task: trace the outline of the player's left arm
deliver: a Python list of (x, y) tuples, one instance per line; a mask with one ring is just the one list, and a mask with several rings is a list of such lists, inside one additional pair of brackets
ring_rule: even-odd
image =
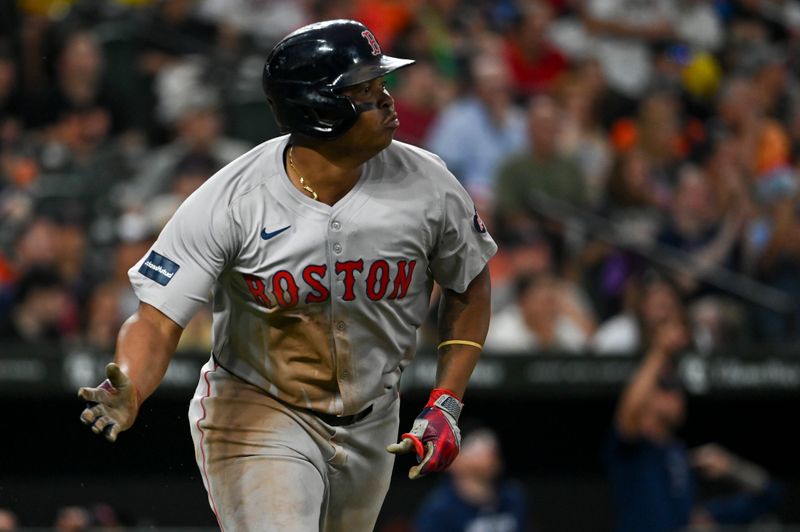
[(401, 442), (390, 445), (387, 450), (394, 454), (416, 453), (419, 464), (410, 470), (409, 477), (414, 479), (431, 472), (445, 470), (457, 456), (460, 446), (460, 433), (458, 422), (462, 407), (462, 399), (470, 377), (477, 362), (488, 331), (490, 316), (490, 278), (487, 263), (498, 249), (479, 216), (471, 198), (454, 176), (447, 171), (443, 163), (434, 161), (430, 169), (435, 177), (431, 181), (438, 186), (436, 201), (440, 215), (433, 226), (436, 236), (429, 257), (429, 270), (432, 277), (442, 288), (442, 296), (439, 308), (439, 357), (435, 385), (423, 410), (415, 420), (411, 431), (401, 435)]
[(446, 469), (457, 456), (460, 448), (460, 434), (458, 420), (462, 406), (462, 399), (471, 375), (477, 363), (489, 327), (491, 286), (488, 266), (484, 266), (483, 270), (470, 282), (466, 290), (461, 293), (448, 289), (444, 290), (439, 309), (439, 356), (435, 386), (424, 409), (416, 419), (410, 432), (402, 435), (400, 442), (390, 445), (386, 450), (396, 454), (416, 452), (419, 464), (410, 469), (408, 478), (415, 479), (429, 473)]

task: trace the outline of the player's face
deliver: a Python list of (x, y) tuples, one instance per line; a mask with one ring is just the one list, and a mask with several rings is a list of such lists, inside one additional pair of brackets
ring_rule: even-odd
[(344, 89), (343, 94), (349, 97), (356, 106), (362, 108), (367, 107), (359, 115), (358, 122), (341, 138), (341, 142), (359, 150), (379, 151), (387, 147), (391, 142), (394, 132), (400, 124), (394, 107), (394, 101), (386, 88), (385, 78), (381, 77)]

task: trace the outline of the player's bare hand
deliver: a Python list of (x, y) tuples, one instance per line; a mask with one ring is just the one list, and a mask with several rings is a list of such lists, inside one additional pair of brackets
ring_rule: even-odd
[(104, 434), (107, 440), (111, 442), (116, 441), (118, 434), (132, 426), (138, 413), (139, 401), (135, 387), (128, 377), (116, 363), (109, 363), (106, 367), (107, 379), (96, 388), (84, 387), (79, 389), (78, 396), (89, 403), (80, 416), (81, 420), (84, 424), (89, 425), (95, 434)]

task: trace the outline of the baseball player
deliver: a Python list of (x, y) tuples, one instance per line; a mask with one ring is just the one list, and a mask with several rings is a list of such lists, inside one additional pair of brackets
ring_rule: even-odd
[[(196, 457), (212, 507), (222, 530), (368, 531), (373, 528), (389, 484), (395, 454), (416, 453), (418, 464), (409, 470), (411, 479), (445, 469), (459, 452), (460, 436), (457, 424), (466, 387), (488, 329), (490, 285), (486, 264), (496, 250), (468, 195), (435, 155), (391, 139), (399, 123), (383, 76), (414, 61), (385, 56), (372, 33), (358, 21), (336, 20), (303, 27), (280, 41), (267, 58), (262, 83), (275, 117), (288, 135), (266, 141), (219, 171), (182, 204), (146, 255), (128, 273), (141, 305), (120, 331), (114, 363), (107, 366), (107, 380), (95, 388), (82, 388), (78, 395), (89, 403), (80, 418), (111, 442), (132, 425), (141, 404), (160, 383), (183, 328), (200, 306), (213, 299), (213, 352), (202, 372), (189, 412)], [(444, 291), (439, 310), (440, 353), (435, 390), (411, 429), (397, 444), (400, 376), (415, 354), (416, 332), (426, 314), (434, 280)]]

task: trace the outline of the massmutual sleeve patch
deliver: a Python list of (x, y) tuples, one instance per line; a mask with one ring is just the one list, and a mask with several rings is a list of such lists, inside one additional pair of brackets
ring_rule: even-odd
[(164, 286), (166, 286), (180, 268), (178, 264), (152, 250), (150, 254), (142, 264), (138, 271), (145, 276)]

